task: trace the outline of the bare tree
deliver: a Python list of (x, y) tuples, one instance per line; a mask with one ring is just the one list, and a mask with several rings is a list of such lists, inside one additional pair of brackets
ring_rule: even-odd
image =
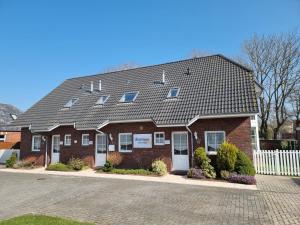
[(255, 35), (249, 40), (245, 41), (243, 48), (254, 71), (256, 78), (260, 85), (264, 87), (263, 93), (259, 98), (259, 103), (261, 111), (260, 118), (261, 119), (260, 132), (261, 137), (267, 138), (268, 122), (271, 114), (274, 113), (275, 121), (275, 125), (273, 131), (274, 139), (277, 138), (280, 128), (288, 118), (287, 107), (289, 98), (292, 92), (300, 80), (300, 40), (297, 33), (292, 32), (278, 35), (259, 36)]
[(296, 120), (296, 125), (300, 124), (300, 84), (292, 93), (290, 98), (291, 110), (291, 114), (290, 114), (292, 118)]
[(133, 62), (129, 62), (129, 63), (122, 64), (117, 66), (110, 67), (103, 70), (103, 72), (107, 73), (108, 72), (112, 72), (124, 70), (133, 69), (139, 67), (139, 65)]

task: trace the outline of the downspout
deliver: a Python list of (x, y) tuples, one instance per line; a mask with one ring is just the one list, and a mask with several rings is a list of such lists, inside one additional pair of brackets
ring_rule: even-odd
[(45, 168), (47, 168), (48, 158), (47, 151), (48, 153), (48, 138), (49, 137), (45, 136), (45, 141), (46, 147), (45, 152), (46, 150), (45, 155)]
[(187, 124), (186, 126), (185, 126), (189, 133), (190, 133), (191, 139), (191, 148), (192, 156), (191, 163), (191, 167), (193, 167), (194, 161), (194, 145), (193, 141), (194, 143), (193, 138), (193, 134), (189, 127), (188, 126)]

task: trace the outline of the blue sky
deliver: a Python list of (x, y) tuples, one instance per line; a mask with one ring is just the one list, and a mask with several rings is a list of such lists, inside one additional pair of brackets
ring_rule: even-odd
[(211, 53), (221, 53), (230, 57), (240, 55), (242, 42), (255, 33), (260, 34), (278, 33), (300, 29), (300, 0), (294, 0), (251, 0), (246, 1), (234, 0), (181, 1), (173, 0), (151, 0), (146, 1), (138, 0), (112, 0), (108, 1), (88, 0), (25, 0), (0, 0), (0, 102), (12, 104), (23, 110), (27, 109), (67, 78), (98, 73), (108, 68), (127, 63), (134, 63), (142, 66), (146, 65), (155, 64), (187, 58), (190, 52), (195, 49)]

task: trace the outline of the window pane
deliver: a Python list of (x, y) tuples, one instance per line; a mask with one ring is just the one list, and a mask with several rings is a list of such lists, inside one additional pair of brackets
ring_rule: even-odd
[(120, 134), (120, 150), (123, 151), (131, 151), (132, 149), (132, 134)]
[(224, 133), (223, 132), (219, 132), (217, 133), (216, 134), (216, 144), (220, 144), (219, 145), (223, 143), (224, 141)]

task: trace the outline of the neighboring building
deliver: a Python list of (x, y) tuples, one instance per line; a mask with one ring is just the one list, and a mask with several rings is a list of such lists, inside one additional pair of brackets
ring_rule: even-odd
[(19, 147), (19, 143), (21, 139), (21, 131), (19, 127), (11, 126), (10, 124), (13, 120), (11, 115), (17, 115), (21, 113), (21, 111), (15, 107), (11, 105), (8, 104), (4, 104), (0, 103), (0, 149), (4, 149), (17, 148)]
[(258, 111), (257, 94), (260, 90), (254, 79), (252, 71), (221, 55), (210, 56), (102, 74), (69, 79), (65, 81), (16, 120), (15, 124), (22, 128), (21, 145), (21, 158), (35, 161), (42, 166), (45, 162), (46, 147), (50, 163), (67, 162), (72, 156), (82, 158), (91, 166), (103, 166), (109, 153), (115, 151), (123, 155), (122, 167), (149, 167), (152, 161), (158, 158), (165, 160), (169, 170), (186, 170), (192, 165), (193, 151), (197, 146), (204, 146), (208, 155), (215, 155), (220, 144), (226, 139), (235, 144), (252, 158), (252, 150), (259, 148), (258, 143), (257, 115)]

